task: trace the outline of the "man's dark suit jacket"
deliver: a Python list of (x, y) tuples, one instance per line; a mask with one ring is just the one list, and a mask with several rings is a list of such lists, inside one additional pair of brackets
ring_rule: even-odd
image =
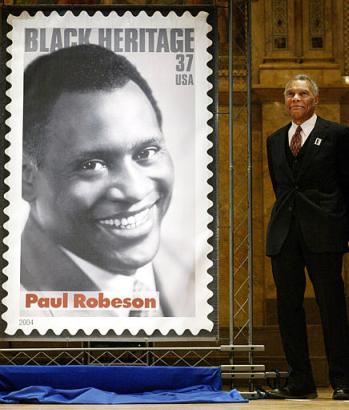
[(268, 162), (271, 179), (276, 197), (276, 201), (273, 207), (268, 228), (267, 241), (267, 256), (278, 255), (287, 235), (294, 216), (298, 222), (308, 249), (312, 252), (320, 253), (333, 252), (344, 252), (348, 250), (349, 226), (349, 128), (323, 119), (318, 117), (314, 128), (309, 137), (303, 160), (298, 175), (293, 173), (287, 160), (286, 152), (288, 141), (288, 133), (291, 123), (275, 132), (268, 138), (267, 145)]
[[(21, 272), (20, 276), (21, 284), (26, 291), (113, 291), (113, 289), (100, 289), (65, 253), (61, 248), (51, 240), (35, 221), (30, 215), (22, 234), (21, 249)], [(194, 288), (193, 275), (184, 269), (177, 254), (170, 255), (168, 249), (153, 264), (156, 285), (159, 292), (160, 302), (164, 316), (190, 316), (194, 315), (195, 292)]]

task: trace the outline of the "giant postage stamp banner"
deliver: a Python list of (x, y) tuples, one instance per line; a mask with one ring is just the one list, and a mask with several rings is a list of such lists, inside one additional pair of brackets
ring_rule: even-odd
[(176, 13), (115, 11), (74, 12), (24, 12), (8, 15), (8, 88), (7, 151), (8, 161), (5, 166), (8, 172), (5, 182), (9, 189), (5, 195), (8, 205), (4, 211), (8, 218), (4, 226), (8, 234), (4, 240), (8, 248), (4, 255), (7, 265), (4, 270), (2, 289), (4, 336), (56, 334), (123, 335), (167, 336), (170, 331), (178, 336), (208, 334), (214, 329), (216, 294), (216, 261), (211, 259), (215, 247), (212, 210), (216, 205), (211, 197), (215, 189), (212, 150), (214, 139), (212, 104), (213, 75), (212, 28), (206, 11)]

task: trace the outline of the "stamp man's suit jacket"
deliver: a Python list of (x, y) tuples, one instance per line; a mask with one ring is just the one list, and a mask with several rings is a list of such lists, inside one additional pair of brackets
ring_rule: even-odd
[[(22, 233), (21, 252), (21, 285), (25, 290), (46, 291), (114, 291), (111, 289), (99, 289), (96, 285), (45, 233), (30, 216)], [(194, 316), (195, 294), (193, 272), (186, 271), (180, 263), (181, 259), (177, 254), (164, 251), (153, 264), (156, 285), (159, 292), (160, 302), (164, 316)]]

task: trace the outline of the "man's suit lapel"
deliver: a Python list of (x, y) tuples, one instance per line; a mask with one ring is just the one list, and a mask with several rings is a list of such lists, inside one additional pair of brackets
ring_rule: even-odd
[(67, 291), (94, 291), (98, 290), (97, 286), (88, 278), (60, 248), (49, 239), (33, 219), (34, 218), (30, 217), (24, 230), (22, 237), (22, 246), (21, 253), (22, 257), (21, 266), (21, 283), (24, 289), (42, 291), (46, 290)]
[(314, 128), (310, 134), (308, 138), (309, 138), (308, 145), (305, 152), (301, 167), (299, 171), (298, 178), (300, 178), (307, 170), (311, 164), (313, 157), (319, 153), (323, 146), (323, 142), (326, 138), (326, 130), (329, 126), (328, 122), (319, 117), (318, 117)]
[(281, 130), (280, 131), (280, 135), (279, 133), (278, 138), (275, 139), (277, 145), (275, 151), (274, 155), (278, 155), (278, 163), (281, 164), (281, 169), (286, 173), (288, 178), (292, 180), (294, 180), (294, 178), (287, 159), (286, 154), (286, 145), (288, 142), (288, 131), (291, 125), (291, 123), (290, 123)]

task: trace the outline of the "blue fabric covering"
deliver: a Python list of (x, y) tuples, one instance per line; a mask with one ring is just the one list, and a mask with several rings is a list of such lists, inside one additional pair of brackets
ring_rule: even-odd
[(216, 368), (121, 366), (106, 367), (102, 366), (0, 366), (0, 403), (45, 403), (88, 404), (163, 403), (216, 402), (247, 402), (235, 389), (230, 392), (221, 391), (221, 384), (220, 369)]

